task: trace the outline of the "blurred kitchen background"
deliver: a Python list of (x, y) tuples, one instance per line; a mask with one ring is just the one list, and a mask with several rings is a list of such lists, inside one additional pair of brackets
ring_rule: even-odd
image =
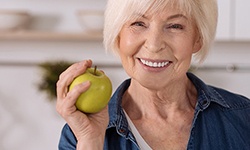
[[(102, 25), (102, 12), (105, 8), (106, 0), (0, 0), (0, 109), (0, 150), (56, 150), (61, 130), (65, 122), (55, 111), (55, 99), (48, 97), (48, 93), (39, 89), (39, 85), (44, 82), (44, 69), (40, 65), (49, 62), (51, 66), (58, 61), (75, 62), (85, 59), (92, 59), (94, 63), (104, 70), (111, 79), (113, 83), (114, 89), (127, 77), (120, 64), (119, 59), (112, 55), (104, 52), (102, 41), (102, 35), (100, 26), (91, 23), (98, 23)], [(216, 41), (206, 61), (194, 73), (208, 83), (250, 97), (250, 31), (248, 28), (250, 25), (250, 20), (246, 18), (246, 14), (250, 14), (250, 1), (242, 0), (219, 0), (219, 20), (218, 33), (216, 37)], [(80, 19), (79, 14), (90, 15), (85, 18)], [(96, 15), (91, 17), (92, 12)], [(101, 14), (101, 18), (97, 15)]]

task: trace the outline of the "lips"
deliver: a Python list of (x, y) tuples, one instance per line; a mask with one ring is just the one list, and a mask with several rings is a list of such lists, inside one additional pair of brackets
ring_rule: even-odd
[(142, 59), (138, 59), (142, 62), (141, 63), (147, 66), (157, 68), (161, 68), (166, 66), (170, 63), (172, 62), (168, 61), (159, 61), (155, 62), (157, 61), (151, 61)]

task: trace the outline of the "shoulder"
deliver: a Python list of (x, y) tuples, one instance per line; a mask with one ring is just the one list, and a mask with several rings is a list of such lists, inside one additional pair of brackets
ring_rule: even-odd
[(211, 88), (219, 93), (221, 97), (222, 97), (229, 103), (231, 107), (238, 105), (245, 107), (250, 107), (250, 99), (242, 95), (235, 93), (229, 91), (224, 89), (212, 86), (209, 87)]
[(192, 73), (188, 73), (187, 75), (196, 88), (198, 93), (198, 102), (202, 103), (202, 101), (211, 102), (221, 105), (223, 108), (228, 109), (248, 109), (249, 112), (250, 110), (250, 102), (249, 98), (246, 97), (239, 94), (234, 93), (229, 91), (228, 90), (213, 86), (209, 85), (208, 85)]
[(230, 108), (234, 109), (243, 108), (248, 108), (250, 113), (250, 99), (242, 95), (235, 93), (229, 91), (224, 89), (212, 86), (209, 86), (210, 89), (215, 91), (220, 95), (217, 95), (224, 99), (227, 104), (228, 104)]

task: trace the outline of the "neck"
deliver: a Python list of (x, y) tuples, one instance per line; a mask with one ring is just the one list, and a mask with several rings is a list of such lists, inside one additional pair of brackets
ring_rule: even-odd
[[(160, 89), (156, 89), (152, 90), (142, 86), (141, 84), (136, 81), (132, 79), (131, 84), (129, 88), (124, 95), (123, 100), (123, 104), (122, 102), (123, 107), (131, 118), (132, 119), (136, 119), (152, 117), (152, 118), (161, 116), (163, 118), (167, 118), (176, 117), (173, 115), (178, 112), (185, 113), (189, 112), (193, 112), (196, 102), (197, 93), (195, 87), (187, 77), (183, 80), (178, 80), (182, 82), (177, 83), (178, 81), (174, 83), (168, 85)], [(144, 94), (138, 94), (142, 92)]]

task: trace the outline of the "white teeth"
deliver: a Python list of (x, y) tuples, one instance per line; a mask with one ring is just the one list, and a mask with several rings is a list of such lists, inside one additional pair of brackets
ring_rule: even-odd
[(154, 68), (158, 67), (162, 67), (166, 66), (169, 62), (153, 62), (141, 59), (140, 60), (143, 64), (148, 66), (151, 67), (156, 67)]

